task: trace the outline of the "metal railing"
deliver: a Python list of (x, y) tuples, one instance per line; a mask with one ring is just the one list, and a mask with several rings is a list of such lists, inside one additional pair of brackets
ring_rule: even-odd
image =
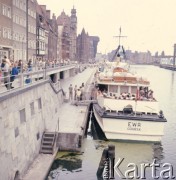
[[(10, 71), (10, 69), (8, 72), (0, 71), (0, 94), (3, 93), (27, 86), (32, 85), (30, 84), (38, 83), (39, 81), (48, 79), (49, 72), (53, 70), (61, 69), (67, 67), (73, 66), (74, 64), (75, 63), (71, 63), (67, 64), (56, 64), (52, 66), (38, 67), (40, 66), (33, 66), (29, 68), (21, 70), (21, 69), (17, 67), (19, 71), (18, 75), (12, 75)], [(55, 88), (59, 89), (59, 87), (55, 87)]]

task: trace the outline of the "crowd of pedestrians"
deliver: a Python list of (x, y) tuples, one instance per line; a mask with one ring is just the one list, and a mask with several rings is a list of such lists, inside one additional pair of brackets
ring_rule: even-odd
[[(8, 90), (13, 89), (12, 83), (20, 73), (27, 73), (34, 70), (36, 71), (41, 70), (48, 68), (52, 68), (61, 66), (65, 65), (70, 64), (70, 60), (50, 60), (42, 59), (35, 61), (35, 63), (34, 64), (30, 58), (28, 61), (29, 62), (24, 62), (21, 60), (16, 61), (10, 60), (5, 56), (4, 56), (0, 65), (0, 84), (3, 83), (7, 89)], [(32, 82), (32, 80), (28, 74), (25, 78), (25, 84), (28, 84)]]
[(15, 79), (19, 72), (18, 67), (16, 66), (18, 66), (17, 62), (13, 62), (9, 60), (5, 55), (4, 57), (1, 64), (0, 69), (0, 79), (3, 79), (4, 84), (7, 89), (10, 90), (8, 89), (13, 89), (14, 87), (13, 88), (12, 83)]
[(76, 84), (73, 88), (73, 86), (71, 83), (68, 90), (69, 90), (69, 101), (73, 101), (73, 100), (77, 101), (81, 101), (86, 99), (85, 94), (85, 86), (83, 82), (79, 88)]

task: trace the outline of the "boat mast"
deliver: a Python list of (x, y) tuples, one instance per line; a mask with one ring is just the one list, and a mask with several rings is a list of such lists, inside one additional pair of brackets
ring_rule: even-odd
[(121, 26), (119, 29), (119, 34), (120, 35), (116, 36), (113, 37), (118, 38), (118, 44), (119, 42), (118, 48), (117, 48), (114, 56), (113, 59), (114, 61), (114, 59), (117, 55), (120, 56), (119, 51), (121, 46), (122, 48), (124, 56), (124, 59), (126, 57), (124, 47), (122, 46), (121, 45), (121, 38), (125, 38), (128, 36), (122, 36), (121, 33)]

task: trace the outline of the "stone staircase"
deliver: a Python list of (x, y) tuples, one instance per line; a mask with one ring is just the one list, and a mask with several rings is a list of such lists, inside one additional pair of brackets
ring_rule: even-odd
[(43, 135), (41, 143), (40, 152), (40, 153), (47, 154), (53, 154), (54, 152), (56, 137), (56, 133), (54, 132), (44, 132)]

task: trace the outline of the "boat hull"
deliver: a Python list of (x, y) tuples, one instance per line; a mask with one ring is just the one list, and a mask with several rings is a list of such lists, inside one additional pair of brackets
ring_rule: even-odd
[(162, 140), (161, 139), (164, 133), (164, 127), (165, 121), (158, 121), (153, 120), (151, 121), (142, 119), (130, 119), (129, 115), (125, 120), (125, 118), (105, 117), (100, 114), (97, 109), (93, 106), (94, 115), (97, 121), (103, 132), (104, 132), (107, 139), (127, 140), (136, 141), (158, 142)]

